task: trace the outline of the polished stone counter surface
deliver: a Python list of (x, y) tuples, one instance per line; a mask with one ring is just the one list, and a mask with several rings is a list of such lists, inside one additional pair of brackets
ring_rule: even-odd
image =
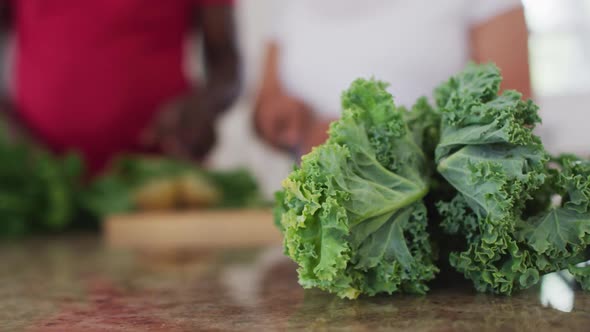
[(561, 311), (541, 305), (540, 287), (510, 297), (476, 294), (469, 287), (433, 290), (428, 296), (383, 296), (352, 301), (342, 300), (318, 291), (301, 289), (296, 280), (295, 266), (281, 254), (281, 248), (270, 248), (184, 253), (136, 253), (105, 248), (98, 237), (80, 235), (57, 238), (38, 238), (17, 242), (0, 242), (0, 331), (243, 331), (326, 330), (377, 331), (382, 330), (441, 331), (590, 331), (590, 294), (556, 289), (553, 302), (566, 301), (573, 296), (571, 304)]

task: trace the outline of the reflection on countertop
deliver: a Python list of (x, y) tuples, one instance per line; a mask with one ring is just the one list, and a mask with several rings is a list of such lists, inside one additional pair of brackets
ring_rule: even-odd
[(444, 331), (523, 331), (527, 330), (582, 331), (590, 327), (590, 294), (575, 292), (570, 313), (543, 307), (540, 301), (539, 288), (529, 290), (510, 297), (475, 294), (469, 287), (433, 290), (428, 296), (381, 296), (353, 301), (343, 300), (319, 291), (301, 289), (296, 280), (295, 266), (276, 248), (191, 253), (141, 254), (106, 249), (97, 237), (72, 236), (63, 238), (38, 238), (19, 243), (0, 243), (0, 319), (2, 331), (110, 331), (285, 330), (313, 329)]

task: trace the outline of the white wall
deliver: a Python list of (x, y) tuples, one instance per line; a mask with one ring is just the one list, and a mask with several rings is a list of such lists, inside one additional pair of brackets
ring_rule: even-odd
[(538, 133), (542, 138), (545, 146), (549, 152), (554, 153), (572, 152), (590, 158), (590, 94), (571, 94), (573, 95), (551, 96), (541, 96), (536, 99), (541, 108), (540, 112), (543, 122), (539, 129)]

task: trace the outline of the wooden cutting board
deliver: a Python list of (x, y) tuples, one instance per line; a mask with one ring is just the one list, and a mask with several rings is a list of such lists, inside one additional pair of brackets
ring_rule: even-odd
[(146, 212), (112, 216), (105, 221), (103, 230), (106, 242), (110, 247), (152, 250), (180, 250), (257, 247), (282, 244), (282, 236), (273, 223), (272, 212), (268, 210), (204, 210), (200, 211), (174, 212)]

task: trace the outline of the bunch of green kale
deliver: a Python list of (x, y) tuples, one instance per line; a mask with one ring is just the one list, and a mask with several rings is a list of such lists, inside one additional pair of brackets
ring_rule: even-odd
[[(84, 181), (84, 166), (82, 160), (75, 154), (57, 156), (25, 139), (16, 141), (7, 135), (8, 130), (3, 127), (4, 122), (0, 118), (0, 238), (21, 236), (26, 234), (54, 232), (75, 228), (95, 228), (102, 218), (114, 213), (131, 212), (139, 209), (134, 200), (138, 190), (148, 182), (165, 182), (182, 175), (186, 190), (193, 200), (200, 200), (204, 197), (209, 199), (208, 204), (202, 204), (198, 208), (234, 208), (258, 206), (262, 203), (256, 181), (248, 171), (240, 169), (231, 171), (215, 171), (205, 170), (189, 163), (163, 158), (152, 159), (140, 156), (128, 156), (119, 160), (114, 167), (101, 176), (90, 181)], [(160, 200), (168, 194), (157, 186), (152, 188), (151, 199)], [(212, 192), (216, 195), (212, 199), (205, 195)]]
[[(586, 289), (590, 288), (590, 267), (577, 264), (589, 259), (590, 227), (590, 162), (572, 155), (550, 158), (533, 129), (540, 120), (535, 103), (523, 100), (517, 91), (506, 91), (499, 95), (501, 76), (495, 65), (472, 65), (434, 90), (436, 107), (432, 107), (425, 98), (419, 99), (411, 110), (396, 106), (384, 83), (373, 80), (356, 80), (342, 96), (343, 117), (331, 125), (327, 142), (302, 158), (301, 164), (283, 182), (283, 190), (277, 194), (275, 220), (284, 235), (285, 253), (299, 264), (299, 281), (304, 288), (317, 287), (347, 298), (355, 298), (359, 295), (397, 292), (424, 293), (439, 270), (435, 252), (449, 250), (448, 263), (472, 282), (478, 291), (506, 294), (535, 285), (543, 274), (567, 268)], [(434, 239), (444, 239), (436, 244)]]
[[(128, 155), (119, 157), (108, 171), (95, 179), (83, 194), (83, 201), (85, 209), (95, 216), (104, 217), (112, 214), (154, 209), (173, 210), (184, 208), (238, 208), (255, 207), (263, 205), (257, 182), (250, 172), (245, 169), (240, 169), (217, 171), (200, 168), (191, 163), (164, 158), (153, 158), (138, 156)], [(179, 189), (197, 201), (193, 206), (178, 206), (175, 201)]]
[(0, 137), (0, 236), (15, 236), (38, 231), (56, 231), (69, 227), (78, 211), (78, 195), (82, 166), (81, 162), (75, 155), (68, 155), (64, 157), (55, 157), (43, 149), (30, 147), (24, 144), (13, 144)]

